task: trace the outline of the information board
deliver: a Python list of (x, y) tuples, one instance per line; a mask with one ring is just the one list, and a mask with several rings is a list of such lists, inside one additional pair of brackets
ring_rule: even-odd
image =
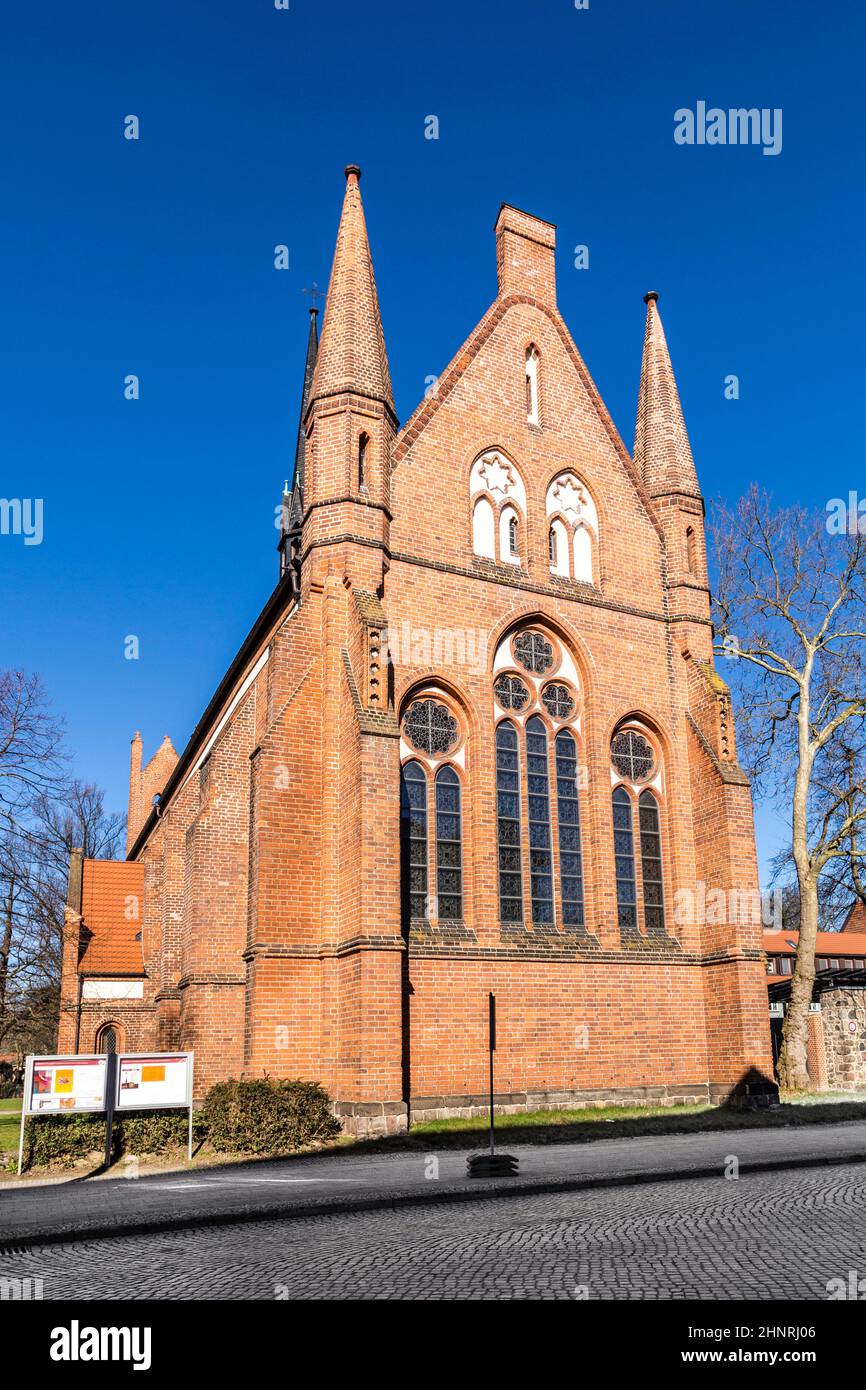
[(29, 1057), (26, 1077), (24, 1114), (89, 1112), (105, 1110), (106, 1055), (100, 1055)]
[(192, 1099), (192, 1053), (158, 1054), (134, 1054), (120, 1053), (118, 1061), (118, 1075), (116, 1104), (117, 1110), (128, 1109), (190, 1107)]

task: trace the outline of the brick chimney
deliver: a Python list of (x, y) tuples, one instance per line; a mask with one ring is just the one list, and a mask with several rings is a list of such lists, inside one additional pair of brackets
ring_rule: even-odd
[(131, 742), (126, 851), (128, 853), (144, 820), (141, 803), (142, 797), (142, 763), (143, 739), (137, 730)]
[(495, 227), (496, 236), (499, 294), (503, 295), (513, 292), (527, 294), (550, 306), (556, 306), (555, 275), (555, 225), (540, 219), (507, 204), (502, 204)]

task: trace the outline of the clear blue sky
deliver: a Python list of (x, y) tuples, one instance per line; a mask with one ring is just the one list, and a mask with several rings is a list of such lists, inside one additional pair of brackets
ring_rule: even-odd
[[(267, 0), (155, 0), (139, 5), (46, 1), (5, 11), (0, 102), (6, 136), (0, 230), (2, 497), (43, 497), (45, 537), (40, 547), (0, 536), (0, 662), (40, 670), (67, 725), (78, 773), (105, 786), (112, 806), (125, 809), (129, 737), (140, 726), (148, 757), (167, 731), (179, 750), (277, 577), (273, 510), (291, 467), (307, 321), (302, 287), (327, 280), (347, 162), (359, 162), (399, 416), (404, 420), (496, 293), (492, 223), (503, 199), (558, 223), (559, 305), (629, 447), (632, 443), (646, 288), (657, 288), (705, 496), (737, 495), (754, 479), (816, 506), (863, 484), (863, 9), (837, 0), (735, 0), (712, 6), (689, 0), (592, 0), (586, 12), (567, 0), (441, 0), (436, 5), (294, 0), (286, 13)], [(770, 158), (756, 148), (675, 145), (673, 112), (697, 103), (783, 108), (783, 152)], [(759, 816), (762, 857), (774, 846), (778, 830)], [(291, 270), (273, 270), (275, 244), (290, 246)], [(126, 374), (141, 377), (141, 400), (123, 400)], [(590, 246), (590, 270), (573, 269), (573, 246)], [(723, 399), (726, 374), (740, 376), (740, 400)], [(123, 139), (123, 118), (140, 117), (140, 140)], [(140, 660), (124, 660), (125, 635), (140, 637)], [(440, 140), (424, 139), (425, 116), (440, 118)]]

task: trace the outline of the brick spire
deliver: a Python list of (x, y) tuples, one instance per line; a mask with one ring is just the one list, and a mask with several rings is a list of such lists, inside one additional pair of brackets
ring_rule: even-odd
[(654, 498), (679, 493), (700, 497), (699, 486), (678, 392), (664, 332), (657, 306), (658, 294), (653, 291), (644, 296), (647, 312), (633, 456), (635, 463), (642, 471), (649, 495)]
[(312, 385), (310, 404), (327, 396), (351, 393), (380, 401), (393, 413), (393, 396), (359, 183), (360, 171), (357, 165), (348, 165), (345, 171), (347, 183), (325, 308), (324, 321)]
[(294, 471), (292, 486), (294, 509), (300, 513), (303, 502), (305, 455), (305, 435), (304, 422), (309, 404), (318, 348), (318, 331), (317, 322), (318, 310), (315, 306), (310, 308), (310, 321), (303, 382), (301, 407), (298, 427)]

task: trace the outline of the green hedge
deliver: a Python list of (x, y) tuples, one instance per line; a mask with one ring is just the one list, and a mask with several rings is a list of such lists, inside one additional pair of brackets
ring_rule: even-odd
[[(97, 1153), (102, 1154), (105, 1140), (105, 1117), (98, 1114), (53, 1115), (27, 1119), (25, 1127), (24, 1164), (26, 1168), (54, 1163), (70, 1165), (79, 1159)], [(187, 1143), (188, 1117), (186, 1112), (141, 1112), (115, 1118), (112, 1140), (112, 1161), (126, 1154), (157, 1154)]]
[(213, 1086), (205, 1099), (203, 1118), (210, 1144), (220, 1152), (264, 1155), (286, 1153), (339, 1134), (340, 1126), (331, 1113), (328, 1094), (316, 1082), (265, 1079), (250, 1081), (227, 1081)]
[[(329, 1096), (318, 1083), (266, 1079), (251, 1081), (230, 1081), (216, 1084), (207, 1095), (202, 1109), (194, 1114), (194, 1137), (197, 1142), (205, 1138), (218, 1152), (263, 1155), (285, 1154), (335, 1136), (341, 1130), (338, 1121), (331, 1115)], [(100, 1114), (42, 1116), (25, 1121), (24, 1168), (55, 1164), (68, 1166), (92, 1154), (103, 1153), (106, 1120)], [(159, 1154), (187, 1144), (188, 1116), (186, 1111), (150, 1111), (116, 1115), (113, 1131), (112, 1161), (126, 1154)]]

